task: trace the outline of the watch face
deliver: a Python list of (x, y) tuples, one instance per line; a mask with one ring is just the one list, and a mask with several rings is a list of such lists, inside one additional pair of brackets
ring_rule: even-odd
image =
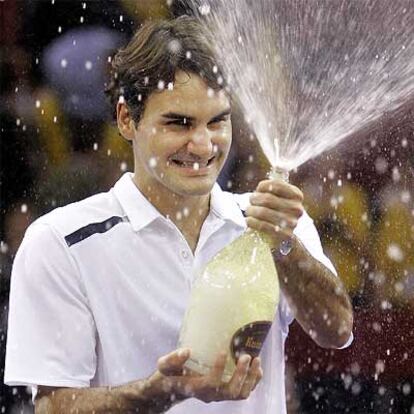
[(293, 247), (293, 244), (291, 239), (286, 239), (288, 240), (283, 240), (281, 243), (280, 248), (279, 250), (282, 255), (285, 256), (289, 254)]

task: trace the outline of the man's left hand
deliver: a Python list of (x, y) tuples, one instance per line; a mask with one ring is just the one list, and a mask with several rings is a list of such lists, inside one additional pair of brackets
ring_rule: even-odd
[(289, 239), (293, 236), (293, 231), (304, 211), (303, 202), (304, 197), (302, 192), (299, 188), (279, 179), (264, 180), (259, 183), (255, 191), (250, 198), (250, 205), (245, 212), (247, 216), (246, 220), (248, 227), (266, 233), (270, 238), (272, 247), (278, 249), (283, 241)]

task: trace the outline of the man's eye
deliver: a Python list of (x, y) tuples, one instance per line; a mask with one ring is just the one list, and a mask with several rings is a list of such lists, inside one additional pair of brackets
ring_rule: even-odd
[(222, 122), (227, 121), (227, 118), (225, 117), (220, 117), (222, 118), (217, 118), (212, 120), (211, 122), (210, 120), (210, 124), (216, 124)]
[(188, 127), (190, 126), (189, 122), (183, 119), (179, 120), (168, 121), (166, 124), (167, 125), (175, 125), (179, 126)]

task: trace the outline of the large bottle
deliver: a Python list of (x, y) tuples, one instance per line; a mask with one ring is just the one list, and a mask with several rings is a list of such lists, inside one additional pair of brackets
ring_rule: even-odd
[[(227, 246), (216, 255), (196, 278), (194, 282), (189, 303), (180, 334), (179, 347), (189, 347), (192, 351), (191, 358), (186, 362), (186, 367), (201, 374), (206, 374), (213, 365), (219, 351), (227, 351), (229, 355), (223, 377), (223, 381), (228, 381), (232, 376), (239, 356), (246, 353), (254, 357), (259, 355), (274, 318), (279, 300), (279, 286), (277, 273), (272, 254), (264, 234), (248, 229), (245, 233)], [(278, 173), (273, 172), (271, 177), (286, 178)]]

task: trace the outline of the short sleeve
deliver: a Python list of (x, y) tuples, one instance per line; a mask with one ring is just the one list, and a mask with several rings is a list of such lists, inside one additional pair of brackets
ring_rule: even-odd
[(28, 230), (16, 256), (12, 270), (5, 371), (5, 384), (10, 385), (37, 385), (71, 387), (87, 387), (95, 374), (96, 360), (95, 348), (96, 344), (96, 331), (94, 322), (76, 265), (63, 238), (57, 234), (50, 225), (42, 223), (34, 223)]

